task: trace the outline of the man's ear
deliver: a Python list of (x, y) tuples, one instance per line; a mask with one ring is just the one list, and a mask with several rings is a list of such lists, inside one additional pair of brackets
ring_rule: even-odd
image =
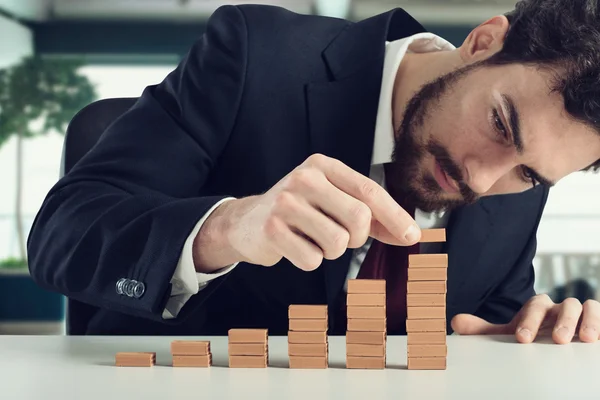
[(508, 31), (510, 23), (505, 16), (501, 15), (489, 19), (471, 31), (459, 49), (460, 55), (464, 62), (468, 64), (488, 58), (502, 49), (505, 37)]

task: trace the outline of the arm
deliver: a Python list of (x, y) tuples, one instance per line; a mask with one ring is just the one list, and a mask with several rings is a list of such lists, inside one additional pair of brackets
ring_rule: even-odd
[[(160, 320), (171, 292), (171, 281), (187, 240), (197, 223), (214, 205), (227, 196), (196, 197), (206, 181), (234, 126), (243, 91), (246, 67), (247, 35), (244, 18), (236, 7), (222, 7), (214, 13), (208, 23), (206, 32), (176, 69), (159, 85), (147, 88), (135, 106), (108, 129), (97, 144), (49, 193), (36, 217), (28, 241), (29, 265), (33, 279), (41, 286), (95, 306), (142, 317)], [(118, 294), (115, 287), (120, 278), (134, 279), (145, 284), (144, 296), (135, 298)], [(203, 296), (198, 296), (193, 307), (198, 307), (211, 290), (203, 290)]]

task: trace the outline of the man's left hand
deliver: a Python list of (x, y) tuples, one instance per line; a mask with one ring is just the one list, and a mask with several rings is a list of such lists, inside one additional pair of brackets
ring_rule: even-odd
[(517, 340), (522, 343), (531, 343), (537, 337), (551, 332), (554, 343), (563, 344), (570, 343), (575, 335), (579, 336), (580, 341), (591, 343), (600, 339), (600, 302), (593, 300), (586, 301), (583, 305), (576, 298), (569, 298), (558, 304), (554, 303), (548, 295), (543, 294), (532, 297), (508, 324), (492, 324), (478, 317), (468, 314), (459, 314), (452, 319), (451, 324), (453, 331), (460, 335), (515, 334)]

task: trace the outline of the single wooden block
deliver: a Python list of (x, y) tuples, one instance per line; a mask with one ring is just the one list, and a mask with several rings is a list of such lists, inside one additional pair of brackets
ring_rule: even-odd
[(421, 238), (418, 243), (435, 242), (446, 242), (446, 233), (444, 227), (439, 229), (421, 229)]
[(347, 306), (386, 306), (386, 294), (347, 294)]
[(387, 328), (387, 319), (347, 319), (347, 331), (369, 331), (386, 332)]
[(387, 336), (385, 331), (376, 332), (378, 331), (371, 332), (350, 331), (346, 331), (346, 344), (362, 344), (381, 345), (385, 345)]
[(153, 367), (156, 363), (156, 352), (117, 352), (115, 358), (115, 362), (116, 366), (123, 367)]
[(363, 306), (347, 306), (347, 318), (356, 319), (356, 318), (365, 319), (379, 319), (386, 318), (386, 306), (379, 307)]
[(434, 294), (447, 294), (447, 280), (441, 280), (439, 281), (407, 281), (407, 293), (411, 293)]
[(255, 355), (258, 356), (263, 355), (268, 353), (268, 345), (263, 343), (228, 343), (228, 354), (231, 356), (236, 356), (247, 355), (251, 356)]
[(346, 356), (346, 367), (349, 369), (385, 369), (386, 363), (386, 357), (368, 357)]
[(265, 354), (264, 356), (229, 356), (229, 368), (266, 368), (268, 363), (268, 358)]
[(289, 319), (289, 331), (315, 331), (326, 332), (328, 328), (328, 321), (325, 319)]
[(328, 355), (328, 343), (288, 343), (288, 352), (289, 356), (308, 356), (323, 357)]
[(304, 331), (288, 331), (288, 343), (327, 343), (327, 332), (323, 331), (318, 331), (312, 332), (308, 331), (302, 332)]
[(198, 367), (207, 368), (212, 365), (212, 354), (206, 355), (174, 355), (172, 358), (172, 363), (173, 367)]
[(210, 341), (175, 340), (171, 342), (171, 355), (196, 355), (201, 356), (210, 354)]
[(447, 357), (421, 357), (419, 358), (408, 358), (408, 370), (445, 370), (447, 367)]
[(408, 268), (408, 281), (447, 281), (447, 268)]
[(228, 339), (229, 343), (268, 343), (268, 329), (230, 329), (228, 332)]
[(448, 268), (448, 254), (410, 254), (408, 264), (409, 268), (430, 268), (434, 267), (439, 268)]
[(327, 305), (290, 305), (288, 309), (288, 317), (291, 319), (319, 319), (328, 317), (327, 309)]
[(446, 344), (442, 345), (407, 345), (407, 354), (408, 358), (429, 357), (447, 357), (447, 345)]
[(407, 307), (407, 319), (446, 319), (446, 309), (445, 305), (440, 307)]
[(446, 332), (412, 332), (407, 334), (407, 345), (411, 345), (415, 344), (419, 345), (446, 344), (447, 334)]
[(445, 306), (446, 302), (446, 294), (414, 294), (409, 293), (407, 296), (407, 307), (434, 307)]
[(386, 345), (360, 344), (351, 344), (347, 344), (346, 351), (347, 356), (372, 357), (386, 357)]
[(347, 293), (352, 294), (386, 294), (386, 281), (382, 279), (348, 279)]
[(292, 369), (328, 369), (328, 357), (317, 357), (295, 356), (289, 356), (289, 367)]
[(447, 332), (447, 322), (445, 318), (441, 318), (439, 319), (408, 319), (406, 322), (406, 329), (407, 333), (414, 332)]

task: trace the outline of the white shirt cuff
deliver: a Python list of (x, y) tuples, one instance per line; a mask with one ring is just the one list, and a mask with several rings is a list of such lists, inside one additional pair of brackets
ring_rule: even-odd
[(213, 211), (223, 203), (230, 200), (234, 200), (236, 198), (229, 197), (217, 202), (198, 222), (189, 235), (185, 243), (175, 271), (171, 280), (172, 288), (171, 295), (163, 312), (163, 319), (171, 319), (176, 318), (180, 311), (190, 298), (208, 285), (209, 282), (231, 271), (238, 264), (235, 263), (212, 273), (197, 273), (195, 267), (193, 260), (193, 243), (195, 238), (203, 224)]

